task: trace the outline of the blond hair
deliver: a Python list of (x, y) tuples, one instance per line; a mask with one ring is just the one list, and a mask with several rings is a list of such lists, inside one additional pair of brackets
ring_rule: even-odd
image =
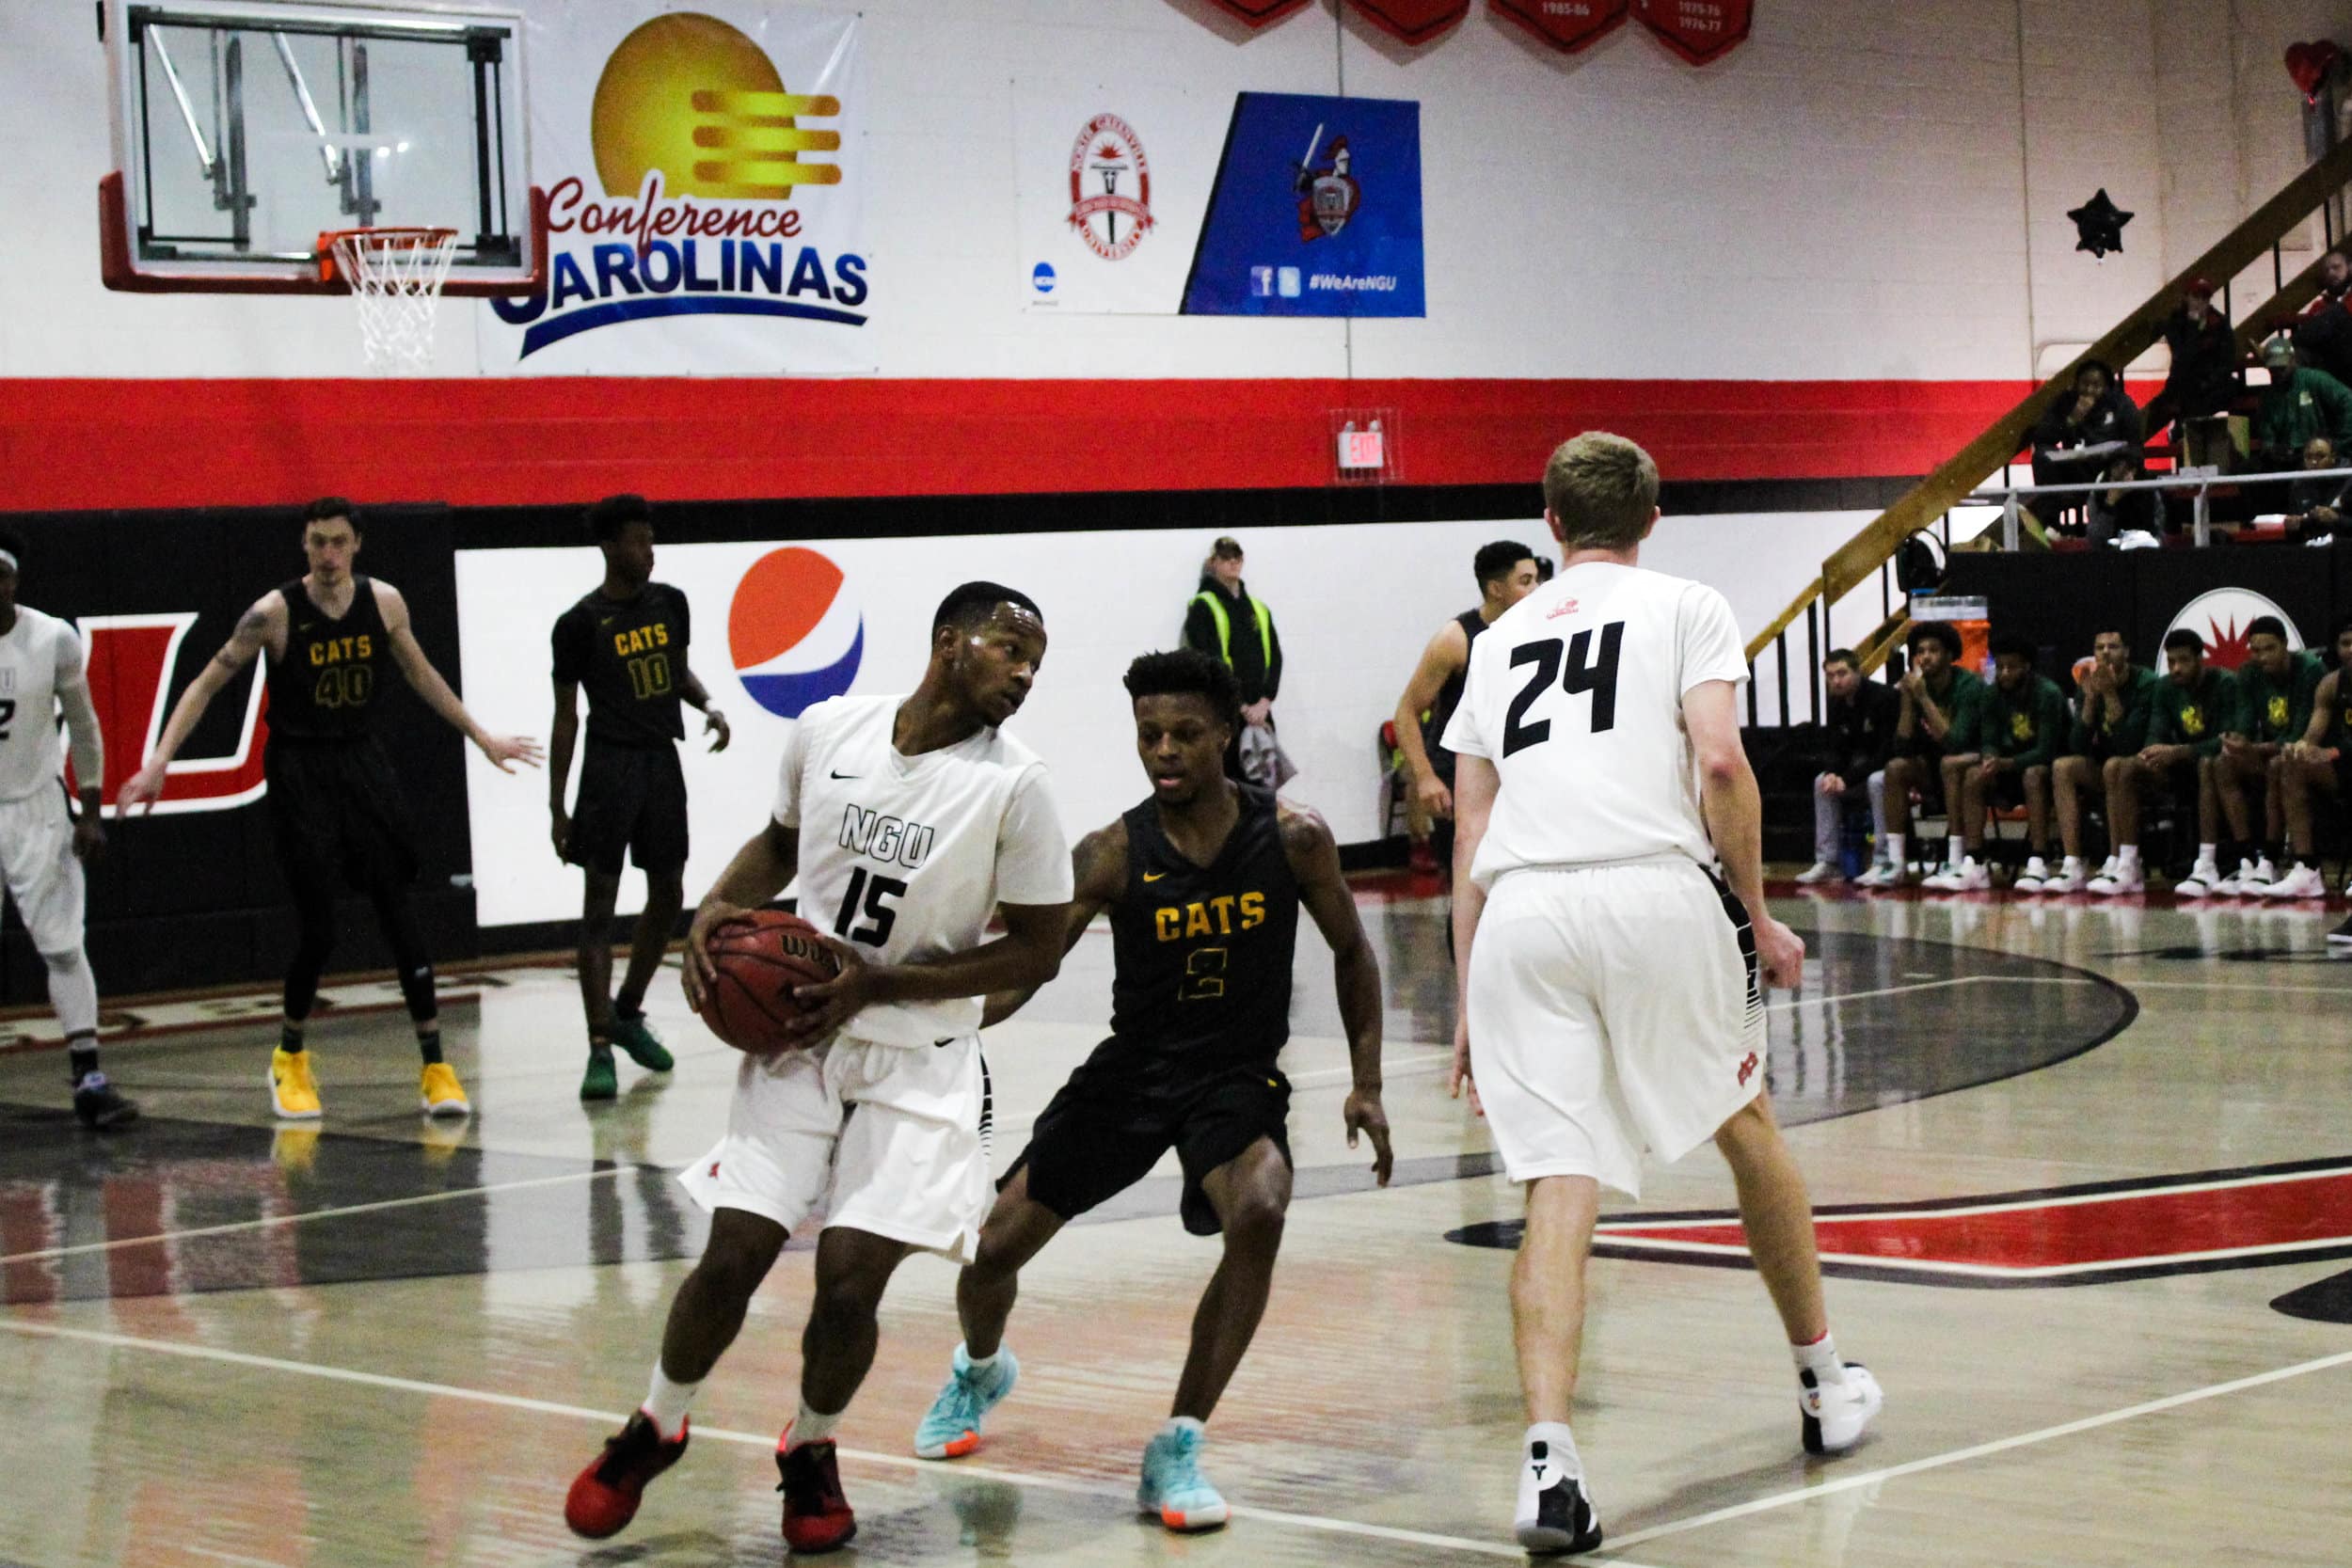
[(1625, 549), (1641, 542), (1656, 512), (1661, 479), (1653, 460), (1641, 447), (1624, 437), (1590, 430), (1560, 445), (1549, 459), (1543, 481), (1545, 504), (1560, 524), (1562, 542), (1566, 548)]

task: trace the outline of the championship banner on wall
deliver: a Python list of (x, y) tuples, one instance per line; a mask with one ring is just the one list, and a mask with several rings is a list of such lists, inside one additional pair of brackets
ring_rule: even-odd
[(548, 291), (529, 299), (490, 301), (476, 318), (479, 356), (485, 373), (721, 374), (870, 372), (876, 362), (861, 330), (872, 310), (872, 284), (863, 239), (865, 80), (857, 16), (747, 0), (714, 0), (697, 11), (662, 11), (647, 0), (575, 0), (531, 10), (533, 176), (549, 197)]
[(1187, 314), (1420, 317), (1425, 314), (1418, 102), (1243, 92), (1237, 98), (1182, 306)]

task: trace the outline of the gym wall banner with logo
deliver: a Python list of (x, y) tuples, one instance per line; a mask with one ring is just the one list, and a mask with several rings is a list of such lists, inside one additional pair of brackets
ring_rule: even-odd
[(485, 373), (652, 375), (868, 372), (877, 365), (861, 329), (874, 308), (874, 282), (864, 242), (866, 86), (859, 16), (754, 0), (709, 0), (692, 11), (664, 10), (644, 0), (565, 0), (529, 11), (533, 179), (549, 197), (549, 256), (548, 291), (530, 299), (487, 301), (476, 316), (479, 357)]
[(1015, 90), (1021, 287), (1030, 309), (1046, 311), (1343, 317), (1425, 315), (1419, 111), (1416, 102), (1258, 92), (1235, 94), (1229, 109), (1169, 87), (1107, 88), (1025, 82)]

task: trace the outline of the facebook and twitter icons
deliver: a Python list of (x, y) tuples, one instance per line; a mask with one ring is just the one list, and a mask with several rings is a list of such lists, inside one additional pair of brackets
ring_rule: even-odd
[(850, 691), (864, 657), (864, 614), (843, 591), (845, 574), (828, 556), (807, 547), (788, 546), (771, 551), (751, 564), (737, 586), (729, 610), (728, 641), (734, 667), (746, 693), (764, 709), (781, 718), (796, 719), (815, 704)]

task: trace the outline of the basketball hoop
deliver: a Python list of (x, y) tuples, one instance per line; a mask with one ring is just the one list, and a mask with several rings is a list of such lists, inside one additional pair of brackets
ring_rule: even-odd
[(355, 304), (368, 366), (381, 372), (420, 374), (430, 369), (436, 309), (456, 249), (455, 229), (383, 227), (323, 232), (318, 241), (320, 281), (343, 281)]

